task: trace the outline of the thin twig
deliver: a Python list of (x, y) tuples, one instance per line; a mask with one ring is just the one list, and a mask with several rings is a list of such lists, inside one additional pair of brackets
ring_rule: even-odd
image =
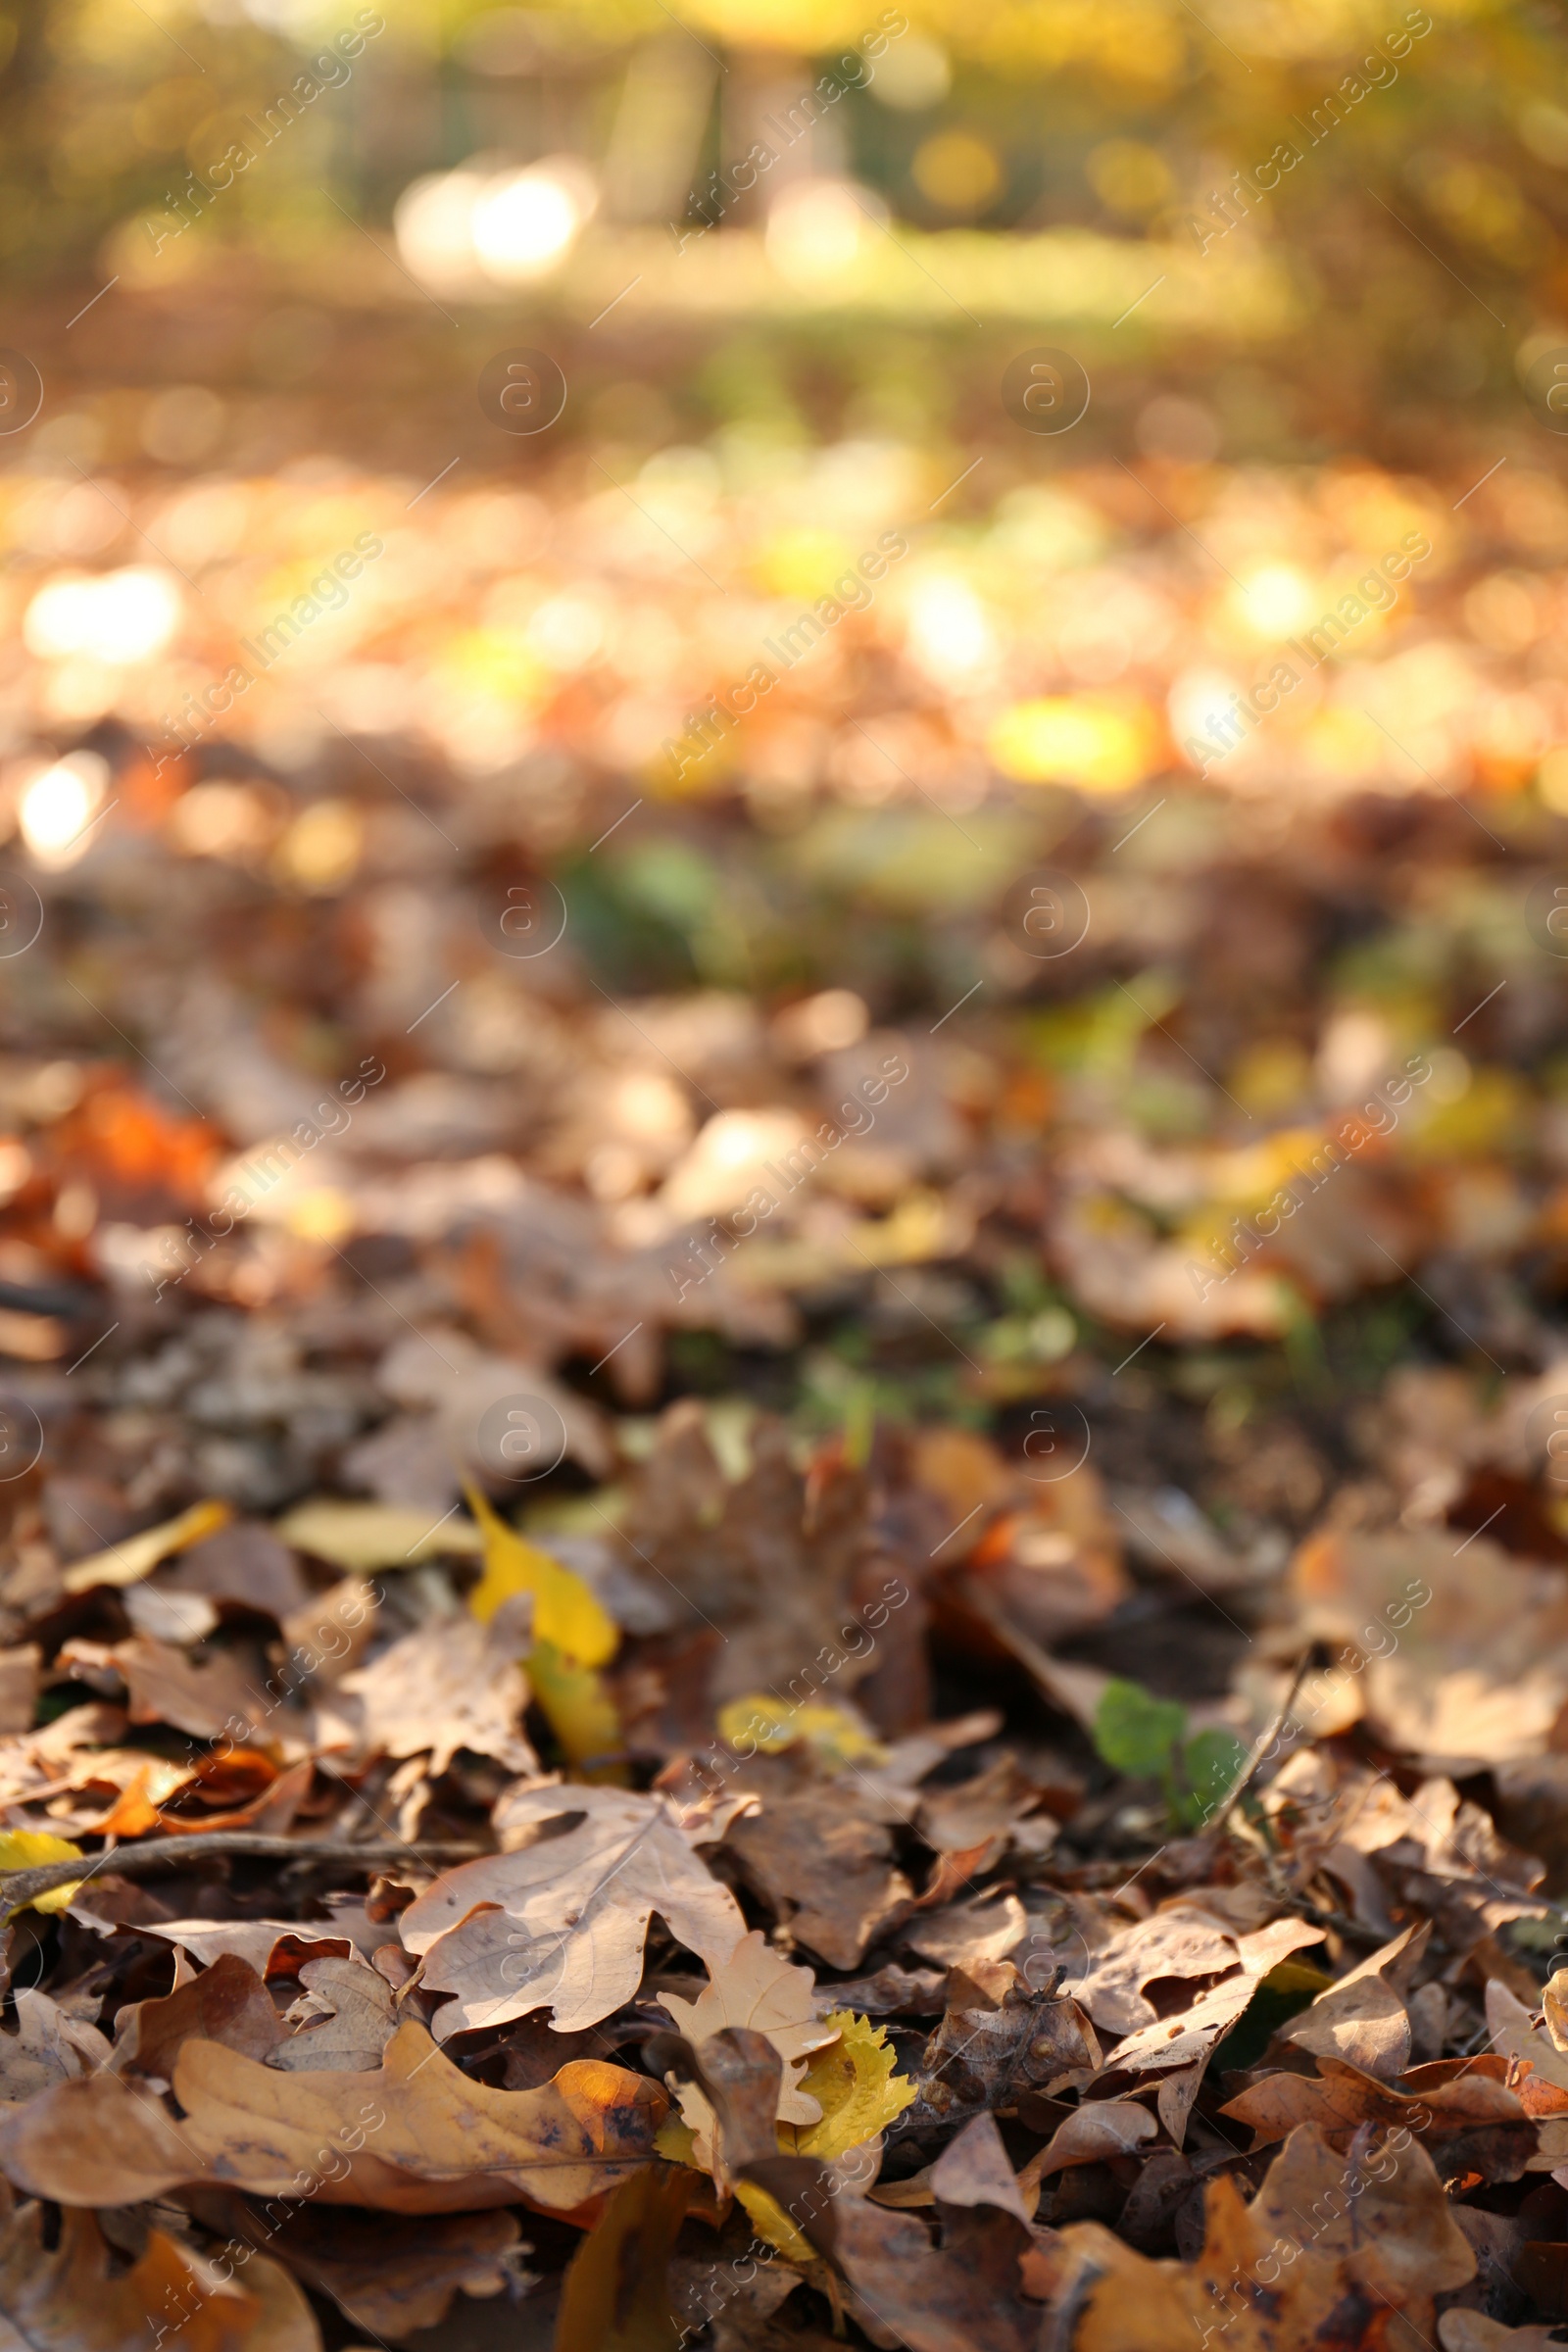
[(1216, 1833), (1224, 1830), (1230, 1816), (1274, 1742), (1292, 1717), (1292, 1711), (1308, 1669), (1319, 1656), (1321, 1644), (1314, 1641), (1302, 1650), (1281, 1706), (1259, 1735), (1239, 1770), (1223, 1805), (1216, 1813), (1213, 1824)]
[(0, 1874), (0, 1911), (9, 1912), (60, 1886), (86, 1878), (110, 1862), (118, 1875), (136, 1876), (145, 1870), (193, 1863), (210, 1854), (237, 1855), (283, 1861), (367, 1862), (430, 1857), (468, 1858), (486, 1849), (471, 1841), (424, 1841), (416, 1848), (405, 1840), (355, 1843), (339, 1839), (293, 1838), (247, 1832), (216, 1831), (144, 1839), (96, 1854)]

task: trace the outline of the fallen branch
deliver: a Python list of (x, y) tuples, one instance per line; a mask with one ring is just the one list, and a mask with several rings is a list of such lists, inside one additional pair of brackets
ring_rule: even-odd
[(277, 1861), (344, 1863), (434, 1858), (462, 1859), (488, 1849), (472, 1841), (435, 1840), (416, 1846), (404, 1839), (358, 1842), (341, 1839), (303, 1839), (238, 1831), (214, 1831), (151, 1838), (108, 1848), (100, 1854), (0, 1873), (0, 1911), (8, 1913), (60, 1886), (87, 1880), (109, 1864), (121, 1875), (133, 1877), (164, 1866), (192, 1863), (209, 1854), (239, 1855)]

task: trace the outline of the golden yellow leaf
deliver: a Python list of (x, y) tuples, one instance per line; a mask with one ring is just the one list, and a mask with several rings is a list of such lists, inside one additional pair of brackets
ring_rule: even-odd
[(533, 1694), (546, 1717), (568, 1762), (596, 1781), (624, 1782), (628, 1769), (617, 1759), (623, 1736), (617, 1711), (600, 1673), (563, 1654), (553, 1642), (538, 1639), (527, 1662)]
[(780, 2148), (827, 2162), (841, 2156), (887, 2128), (917, 2096), (915, 2083), (894, 2073), (896, 2053), (888, 2044), (886, 2029), (849, 2011), (834, 2011), (820, 2021), (824, 2030), (838, 2029), (838, 2039), (811, 2057), (799, 2088), (816, 2100), (823, 2111), (819, 2122), (800, 2126), (780, 2125)]
[[(40, 1832), (11, 1831), (0, 1833), (0, 1875), (57, 1861), (76, 1858), (81, 1851), (77, 1845), (53, 1834)], [(81, 1882), (72, 1882), (37, 1895), (31, 1903), (17, 1906), (18, 1910), (29, 1908), (46, 1913), (62, 1912), (74, 1899)]]
[(869, 1734), (850, 1710), (831, 1703), (817, 1702), (789, 1708), (769, 1693), (754, 1693), (726, 1703), (717, 1713), (717, 1727), (722, 1738), (738, 1754), (778, 1753), (799, 1742), (807, 1744), (815, 1759), (829, 1767), (880, 1759), (884, 1752), (880, 1743)]
[(484, 1571), (480, 1582), (469, 1596), (469, 1608), (481, 1621), (488, 1622), (505, 1600), (521, 1592), (533, 1596), (535, 1638), (580, 1665), (590, 1667), (605, 1664), (618, 1647), (619, 1630), (584, 1581), (508, 1526), (474, 1488), (466, 1489), (470, 1508), (484, 1535)]

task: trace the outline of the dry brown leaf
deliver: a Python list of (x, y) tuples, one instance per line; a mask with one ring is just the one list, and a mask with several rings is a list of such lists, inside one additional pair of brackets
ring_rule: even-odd
[[(1298, 2132), (1250, 2207), (1228, 2175), (1213, 2181), (1206, 2192), (1204, 2244), (1196, 2264), (1148, 2260), (1098, 2223), (1069, 2225), (1030, 2272), (1037, 2287), (1076, 2314), (1069, 2340), (1072, 2352), (1188, 2352), (1218, 2337), (1230, 2352), (1310, 2352), (1310, 2348), (1415, 2346), (1413, 2337), (1388, 2334), (1389, 2311), (1410, 2306), (1430, 2332), (1430, 2297), (1472, 2277), (1475, 2258), (1448, 2211), (1441, 2183), (1419, 2143), (1407, 2142), (1387, 2174), (1366, 2163), (1348, 2168), (1310, 2131)], [(1298, 2208), (1302, 2194), (1319, 2198), (1308, 2224)], [(1332, 2191), (1326, 2220), (1321, 2213), (1325, 2187)], [(1408, 2254), (1394, 2241), (1408, 2231)]]
[(1018, 1897), (1009, 1891), (989, 1890), (969, 1901), (952, 1904), (913, 1919), (902, 1930), (899, 1940), (920, 1955), (949, 1968), (1003, 1959), (1017, 1948), (1028, 1933), (1028, 1917)]
[(1494, 2057), (1446, 2062), (1413, 2070), (1401, 2085), (1386, 2084), (1336, 2058), (1317, 2056), (1318, 2078), (1287, 2072), (1266, 2075), (1228, 2103), (1220, 2112), (1252, 2127), (1255, 2148), (1280, 2139), (1302, 2125), (1310, 2125), (1334, 2147), (1344, 2147), (1361, 2123), (1421, 2132), (1451, 2178), (1471, 2168), (1495, 2180), (1517, 2179), (1537, 2150), (1537, 2131), (1516, 2094), (1500, 2078), (1504, 2064)]
[(290, 2037), (278, 2041), (266, 2055), (266, 2063), (282, 2071), (364, 2071), (376, 2067), (395, 2029), (392, 1988), (380, 1974), (357, 1959), (324, 1958), (305, 1962), (298, 1973), (305, 1991), (286, 2013), (284, 2023), (296, 2029)]
[(320, 2336), (304, 2296), (281, 2266), (258, 2255), (246, 2266), (244, 2281), (227, 2280), (158, 2229), (149, 2231), (145, 2251), (133, 2266), (111, 2276), (111, 2250), (91, 2213), (69, 2211), (63, 2216), (58, 2243), (45, 2248), (42, 2208), (33, 2202), (15, 2207), (10, 2191), (0, 2182), (0, 2319), (11, 2346), (36, 2352), (145, 2352), (169, 2334), (183, 2352), (320, 2352)]
[(1318, 1535), (1298, 1550), (1290, 1570), (1302, 1635), (1386, 1652), (1369, 1656), (1364, 1680), (1368, 1720), (1379, 1740), (1400, 1752), (1452, 1764), (1500, 1763), (1540, 1751), (1568, 1696), (1568, 1598), (1558, 1570), (1519, 1562), (1483, 1535), (1460, 1548), (1441, 1529)]
[(920, 2098), (933, 2115), (998, 2103), (1005, 2090), (1044, 2086), (1065, 2076), (1088, 2078), (1102, 2065), (1101, 2045), (1092, 2025), (1074, 1999), (1033, 1992), (1008, 1962), (1001, 1962), (982, 1972), (997, 1971), (1000, 1989), (993, 1992), (956, 1971), (949, 1982), (949, 2007), (923, 2048), (920, 2075)]
[(1129, 2153), (1142, 2142), (1156, 2136), (1158, 2127), (1152, 2113), (1134, 2100), (1095, 2100), (1079, 2106), (1057, 2128), (1048, 2144), (1028, 2161), (1019, 2179), (1035, 2184), (1053, 2174), (1071, 2167)]
[(752, 1887), (789, 1926), (792, 1936), (834, 1969), (857, 1968), (872, 1940), (913, 1901), (913, 1887), (892, 1862), (892, 1839), (885, 1825), (839, 1785), (788, 1788), (780, 1782), (778, 1794), (765, 1793), (761, 1813), (737, 1822), (727, 1840)]
[(97, 2029), (69, 2015), (47, 1993), (20, 1986), (15, 1993), (18, 2021), (17, 2034), (0, 2033), (0, 2101), (24, 2101), (36, 2091), (57, 2082), (79, 2078), (109, 2062), (112, 2045)]
[(713, 1835), (711, 1822), (688, 1827), (666, 1798), (588, 1786), (565, 1788), (554, 1785), (513, 1791), (496, 1810), (496, 1822), (513, 1850), (461, 1865), (439, 1877), (400, 1917), (405, 1947), (423, 1956), (422, 1980), (431, 1989), (458, 1995), (432, 2021), (438, 2039), (477, 2026), (495, 2026), (548, 2005), (563, 2033), (595, 2024), (633, 1997), (640, 1981), (648, 1924), (654, 1912), (713, 1971), (726, 1959), (747, 1930), (735, 1897), (699, 1859), (693, 1844)]
[(215, 2041), (262, 2060), (284, 2038), (284, 2029), (261, 1976), (249, 1962), (234, 1953), (224, 1953), (167, 1996), (122, 2006), (116, 2019), (116, 2037), (109, 2063), (116, 2074), (130, 2072), (170, 2081), (180, 2047), (191, 2037)]
[(1014, 2213), (989, 2204), (948, 2206), (941, 2246), (936, 2246), (920, 2221), (858, 2198), (844, 2198), (838, 2211), (837, 2253), (858, 2299), (858, 2314), (875, 2340), (893, 2340), (916, 2352), (1036, 2352), (1043, 2314), (1023, 2293), (1021, 2259), (1033, 2243), (1028, 2227)]
[(525, 1595), (520, 1608), (509, 1602), (485, 1625), (466, 1611), (424, 1624), (341, 1679), (336, 1689), (353, 1702), (360, 1753), (367, 1757), (382, 1754), (400, 1759), (429, 1751), (432, 1778), (445, 1771), (459, 1748), (493, 1757), (513, 1773), (535, 1772), (538, 1761), (520, 1727), (529, 1690), (517, 1658), (526, 1650), (529, 1612)]
[(123, 2078), (104, 2073), (44, 2092), (0, 2120), (0, 2168), (30, 2192), (78, 2206), (137, 2202), (183, 2183), (230, 2186), (263, 2196), (300, 2195), (303, 2180), (324, 2200), (420, 2214), (528, 2201), (553, 2212), (590, 2205), (652, 2157), (654, 2134), (668, 2109), (664, 2092), (652, 2080), (594, 2060), (569, 2063), (544, 2089), (516, 2092), (495, 2091), (469, 2079), (436, 2047), (423, 2028), (408, 2022), (393, 2036), (377, 2071), (288, 2074), (209, 2041), (187, 2040), (174, 2063), (173, 2091), (184, 2113), (177, 2119)]
[(63, 1644), (58, 1661), (83, 1678), (110, 1689), (122, 1682), (127, 1693), (126, 1710), (131, 1724), (167, 1724), (199, 1739), (220, 1739), (234, 1723), (278, 1724), (279, 1715), (231, 1652), (212, 1647), (190, 1654), (182, 1647), (139, 1634), (110, 1645), (76, 1640)]
[(1313, 2054), (1336, 2056), (1385, 2081), (1398, 2076), (1409, 2063), (1412, 2044), (1411, 2021), (1404, 2000), (1413, 1971), (1430, 1939), (1430, 1923), (1409, 1927), (1348, 1971), (1282, 2030), (1278, 2039)]
[(1454, 2308), (1443, 2314), (1437, 2322), (1437, 2335), (1444, 2352), (1562, 2352), (1562, 2340), (1556, 2321), (1546, 2325), (1509, 2328), (1478, 2311)]
[(1312, 2239), (1313, 2247), (1340, 2259), (1346, 2275), (1387, 2304), (1407, 2313), (1420, 2333), (1431, 2335), (1433, 2296), (1462, 2286), (1476, 2272), (1475, 2254), (1457, 2223), (1438, 2173), (1420, 2140), (1391, 2141), (1374, 2150), (1369, 2131), (1352, 2140), (1348, 2165), (1318, 2133), (1306, 2128), (1294, 2132), (1269, 2170), (1251, 2209), (1253, 2222), (1290, 2240), (1299, 2237), (1301, 2214), (1326, 2214)]
[[(417, 2216), (381, 2214), (340, 2206), (327, 2210), (302, 2202), (288, 2207), (285, 2242), (289, 2267), (304, 2282), (332, 2297), (350, 2320), (385, 2339), (436, 2326), (446, 2317), (458, 2292), (486, 2299), (529, 2278), (517, 2266), (522, 2247), (516, 2218), (501, 2211)], [(230, 2192), (206, 2190), (188, 2196), (189, 2209), (215, 2233), (260, 2248), (276, 2232), (276, 2214)]]

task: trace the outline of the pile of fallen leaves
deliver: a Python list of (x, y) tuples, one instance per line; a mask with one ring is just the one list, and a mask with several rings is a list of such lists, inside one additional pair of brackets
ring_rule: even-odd
[[(317, 1495), (270, 1524), (214, 1500), (67, 1563), (38, 1542), (3, 1590), (0, 1878), (8, 2015), (0, 2034), (0, 2314), (21, 2340), (100, 2351), (552, 2342), (563, 2352), (812, 2346), (845, 2339), (918, 2352), (1159, 2352), (1169, 2346), (1534, 2348), (1568, 2311), (1568, 1975), (1553, 1972), (1568, 1919), (1543, 1887), (1568, 1879), (1568, 1610), (1558, 1566), (1530, 1556), (1528, 1415), (1470, 1399), (1469, 1477), (1494, 1480), (1500, 1529), (1464, 1536), (1441, 1509), (1407, 1425), (1437, 1412), (1442, 1378), (1389, 1419), (1381, 1464), (1399, 1514), (1338, 1507), (1276, 1575), (1128, 1545), (1091, 1466), (1042, 1485), (977, 1435), (879, 1428), (804, 1446), (782, 1423), (677, 1403), (554, 1533), (524, 1534), (477, 1487), (434, 1528), (406, 1506)], [(1197, 1573), (1234, 1635), (1231, 1668), (1189, 1709), (1123, 1670), (1182, 1639)], [(940, 1700), (968, 1683), (1006, 1702), (954, 1714)]]

